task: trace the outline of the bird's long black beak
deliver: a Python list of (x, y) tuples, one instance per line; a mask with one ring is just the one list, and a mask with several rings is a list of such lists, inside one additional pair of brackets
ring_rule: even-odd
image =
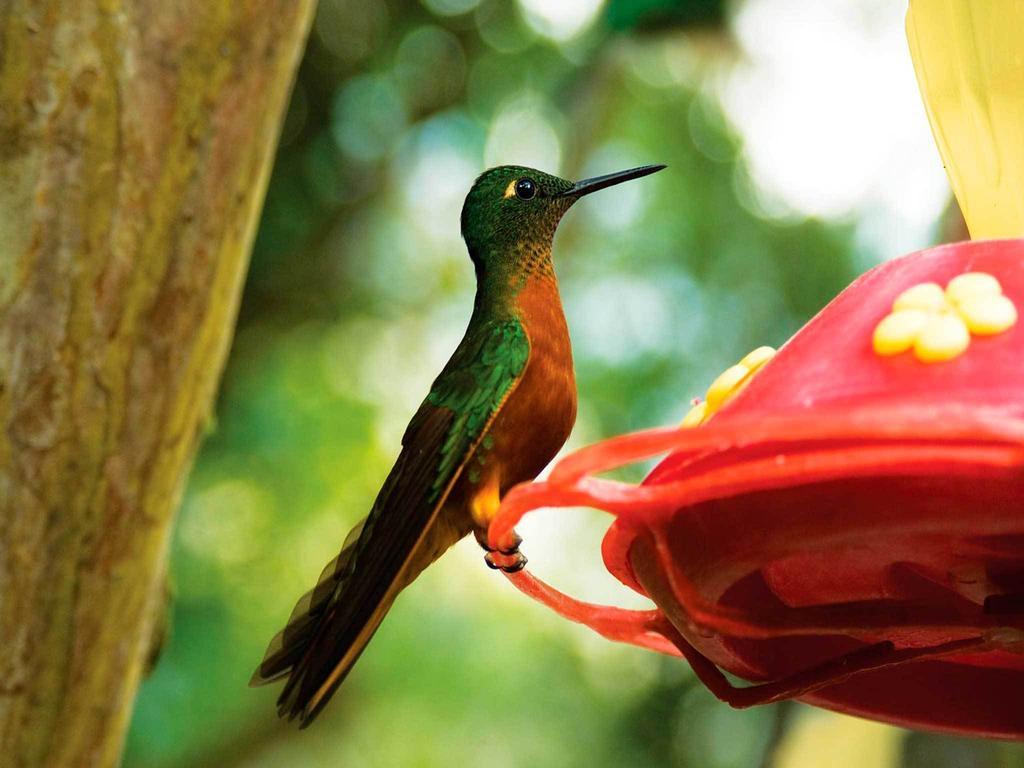
[(580, 197), (617, 184), (650, 175), (663, 169), (667, 166), (661, 164), (648, 165), (596, 177), (585, 179), (575, 183), (570, 189), (559, 196), (565, 196)]

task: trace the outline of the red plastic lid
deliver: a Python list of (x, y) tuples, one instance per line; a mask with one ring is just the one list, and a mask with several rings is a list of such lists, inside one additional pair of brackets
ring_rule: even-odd
[[(944, 286), (963, 272), (993, 275), (1014, 305), (1024, 306), (1024, 240), (961, 243), (932, 249), (881, 265), (855, 282), (787, 343), (739, 395), (700, 428), (651, 430), (593, 445), (559, 462), (547, 480), (513, 489), (491, 529), (492, 544), (503, 543), (522, 514), (542, 506), (595, 506), (617, 515), (602, 547), (606, 566), (624, 583), (650, 597), (659, 608), (645, 613), (606, 608), (573, 601), (524, 572), (510, 577), (522, 591), (611, 638), (685, 655), (711, 690), (737, 707), (792, 697), (825, 707), (907, 726), (964, 734), (1024, 738), (1024, 333), (1018, 325), (991, 336), (973, 335), (965, 351), (945, 362), (923, 363), (910, 352), (881, 357), (872, 347), (872, 334), (903, 290), (928, 281)], [(640, 487), (595, 477), (608, 469), (665, 452), (671, 453)], [(757, 685), (734, 689), (721, 673), (722, 668)]]

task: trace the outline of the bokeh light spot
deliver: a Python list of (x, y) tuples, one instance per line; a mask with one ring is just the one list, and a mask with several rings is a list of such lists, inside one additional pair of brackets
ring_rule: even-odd
[(458, 214), (467, 190), (472, 184), (478, 170), (476, 159), (454, 147), (447, 147), (433, 152), (421, 154), (403, 176), (403, 192), (405, 203), (418, 229), (438, 245), (454, 248), (458, 247), (460, 235)]
[(592, 23), (604, 5), (604, 0), (559, 0), (555, 3), (551, 0), (518, 0), (524, 12), (527, 23), (540, 34), (558, 41), (566, 41), (578, 35)]
[(495, 50), (504, 53), (514, 53), (522, 50), (528, 46), (536, 36), (532, 29), (525, 24), (517, 5), (506, 0), (489, 0), (480, 5), (475, 14), (476, 23), (481, 37), (485, 43)]
[(267, 522), (274, 502), (266, 491), (253, 483), (239, 479), (228, 479), (194, 494), (185, 508), (180, 529), (180, 539), (184, 547), (199, 557), (226, 564), (233, 564), (247, 559), (253, 554), (252, 542), (260, 539), (256, 534)]
[(546, 103), (534, 94), (524, 94), (508, 103), (500, 109), (492, 123), (485, 150), (485, 163), (490, 167), (505, 164), (514, 164), (530, 166), (551, 173), (557, 173), (561, 162), (561, 145), (557, 132), (545, 115)]
[(407, 34), (402, 41), (396, 54), (394, 73), (409, 106), (414, 110), (429, 110), (452, 103), (461, 92), (466, 73), (465, 55), (458, 39), (454, 34), (437, 26), (429, 25), (420, 27)]
[(387, 78), (375, 75), (365, 75), (352, 78), (338, 94), (333, 105), (333, 115), (332, 134), (337, 144), (347, 155), (358, 160), (368, 161), (378, 159), (388, 152), (405, 129), (406, 115), (403, 101), (395, 85)]

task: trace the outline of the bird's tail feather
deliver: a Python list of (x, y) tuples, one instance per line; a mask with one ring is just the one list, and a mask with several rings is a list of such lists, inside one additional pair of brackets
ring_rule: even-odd
[(352, 668), (392, 605), (398, 593), (460, 536), (461, 531), (442, 523), (435, 531), (440, 537), (428, 537), (425, 543), (429, 556), (406, 563), (395, 580), (366, 611), (355, 611), (361, 618), (350, 624), (338, 617), (339, 606), (353, 599), (351, 593), (375, 578), (377, 571), (368, 563), (360, 564), (357, 554), (364, 535), (371, 533), (364, 519), (349, 533), (339, 555), (325, 566), (315, 587), (299, 599), (284, 629), (272, 638), (264, 658), (250, 680), (250, 685), (257, 686), (288, 677), (278, 699), (278, 715), (291, 720), (299, 717), (303, 729), (313, 721)]
[(287, 676), (307, 651), (317, 632), (320, 619), (349, 572), (349, 565), (365, 522), (365, 518), (350, 531), (339, 554), (326, 565), (322, 571), (316, 585), (298, 600), (284, 628), (273, 637), (263, 659), (250, 680), (251, 687), (267, 684)]

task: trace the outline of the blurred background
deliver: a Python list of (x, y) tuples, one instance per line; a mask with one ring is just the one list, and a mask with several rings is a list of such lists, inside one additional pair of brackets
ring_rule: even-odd
[[(472, 304), (475, 279), (457, 228), (462, 198), (481, 169), (503, 163), (527, 164), (574, 179), (654, 162), (670, 165), (666, 172), (589, 197), (566, 216), (555, 242), (555, 257), (575, 351), (580, 399), (579, 419), (567, 450), (628, 430), (676, 422), (719, 372), (759, 344), (779, 345), (855, 276), (874, 263), (963, 234), (918, 95), (903, 29), (902, 0), (401, 0), (322, 0), (282, 134), (214, 426), (192, 474), (173, 547), (171, 629), (162, 658), (139, 696), (124, 764), (137, 768), (264, 766), (688, 766), (707, 768), (826, 766), (1010, 766), (1024, 763), (1018, 746), (918, 734), (791, 704), (739, 712), (715, 701), (681, 661), (608, 642), (528, 601), (485, 566), (476, 543), (464, 541), (403, 594), (347, 682), (312, 729), (301, 733), (275, 719), (275, 689), (245, 687), (268, 641), (371, 502), (395, 455), (406, 423), (463, 333)], [(598, 546), (608, 518), (580, 509), (537, 515), (520, 528), (532, 569), (574, 595), (631, 606), (643, 604), (602, 570)]]

